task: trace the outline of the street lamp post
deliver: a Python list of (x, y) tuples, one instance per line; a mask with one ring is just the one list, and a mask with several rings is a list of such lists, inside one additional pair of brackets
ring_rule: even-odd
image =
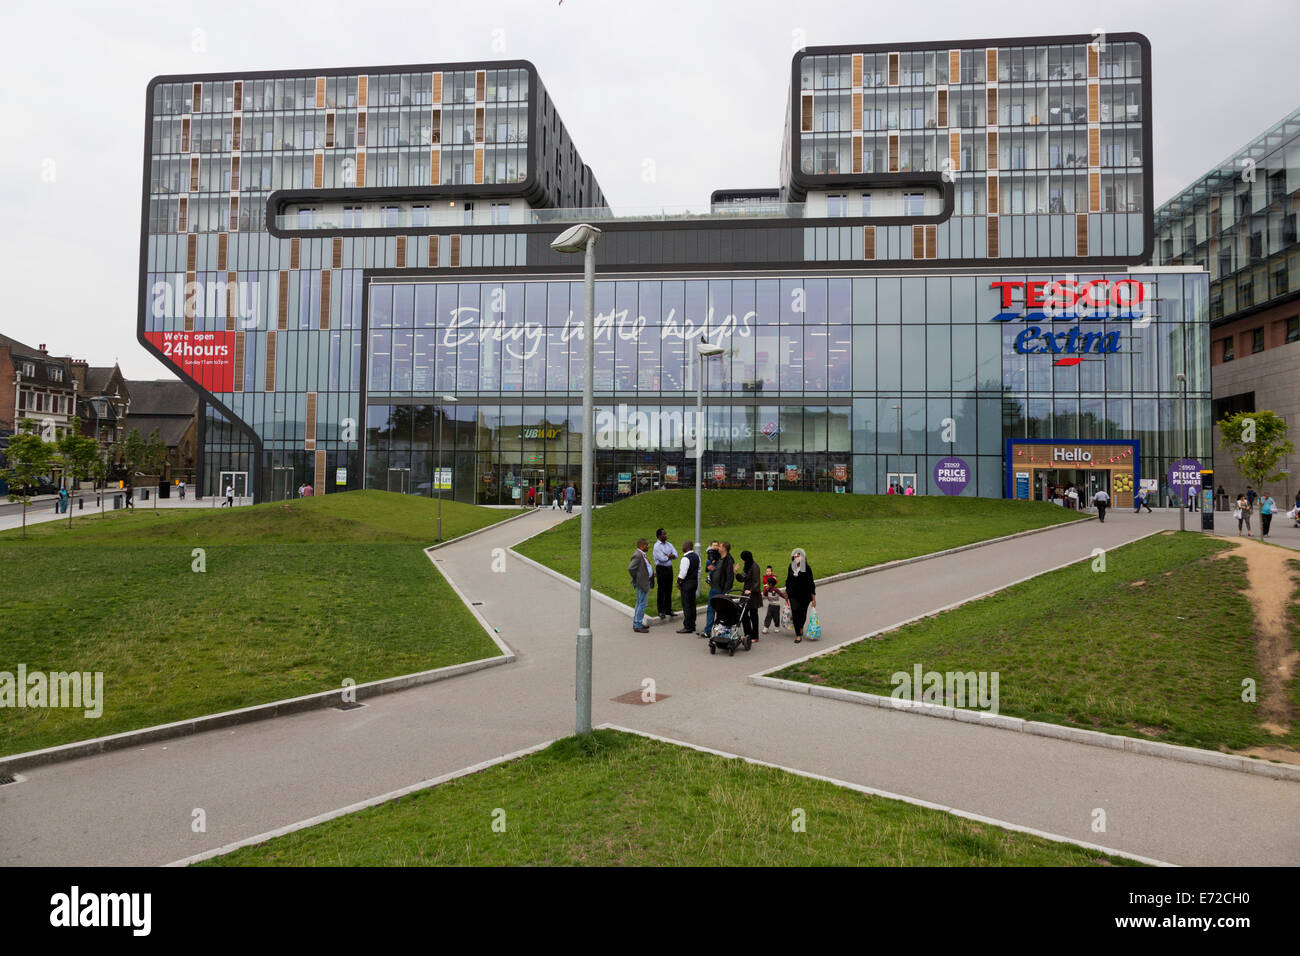
[(895, 410), (897, 415), (898, 458), (898, 464), (899, 470), (898, 474), (899, 480), (899, 493), (903, 491), (901, 483), (902, 479), (902, 432), (901, 409), (901, 404), (895, 404), (890, 407)]
[(696, 469), (695, 494), (694, 535), (693, 544), (698, 548), (700, 544), (701, 530), (701, 499), (703, 456), (706, 438), (706, 429), (704, 425), (702, 395), (702, 390), (705, 358), (721, 355), (725, 351), (721, 346), (703, 341), (697, 344), (697, 351), (699, 358), (699, 367), (697, 377), (697, 411), (695, 435)]
[[(1179, 417), (1180, 421), (1181, 450), (1183, 459), (1187, 458), (1186, 411), (1186, 375), (1180, 371), (1176, 376), (1180, 389)], [(1185, 531), (1186, 490), (1181, 485), (1178, 492), (1179, 502), (1179, 531)]]
[(437, 541), (442, 541), (442, 521), (441, 498), (442, 473), (441, 462), (441, 436), (443, 428), (443, 405), (457, 403), (458, 399), (449, 395), (440, 395), (437, 407), (437, 420), (436, 424), (438, 429), (437, 458), (435, 481), (437, 500)]
[(582, 427), (583, 431), (581, 477), (582, 491), (579, 608), (576, 655), (576, 734), (591, 735), (592, 654), (591, 607), (592, 522), (594, 491), (594, 410), (593, 405), (595, 248), (602, 231), (588, 224), (578, 224), (567, 229), (551, 243), (551, 248), (560, 253), (584, 253), (584, 322), (583, 326), (584, 362)]

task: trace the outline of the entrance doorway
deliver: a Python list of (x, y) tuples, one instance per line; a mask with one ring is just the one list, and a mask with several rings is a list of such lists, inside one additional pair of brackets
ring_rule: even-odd
[(293, 469), (285, 466), (273, 466), (271, 470), (271, 479), (272, 483), (271, 500), (290, 500), (293, 496)]
[(389, 468), (387, 474), (387, 483), (386, 487), (388, 491), (403, 494), (410, 494), (410, 468)]
[(896, 493), (905, 493), (906, 489), (911, 488), (914, 494), (918, 492), (917, 473), (887, 473), (886, 480), (886, 490), (891, 487), (895, 486), (899, 487)]
[(221, 472), (218, 493), (218, 497), (224, 497), (226, 488), (231, 487), (236, 498), (248, 497), (248, 477), (247, 472)]

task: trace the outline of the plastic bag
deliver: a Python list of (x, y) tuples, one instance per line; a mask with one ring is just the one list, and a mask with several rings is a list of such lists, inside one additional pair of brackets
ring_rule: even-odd
[(810, 640), (815, 641), (820, 639), (822, 635), (822, 630), (816, 608), (812, 606), (809, 610), (805, 631), (805, 636)]
[(780, 626), (782, 629), (792, 627), (792, 612), (789, 601), (782, 602), (780, 614)]

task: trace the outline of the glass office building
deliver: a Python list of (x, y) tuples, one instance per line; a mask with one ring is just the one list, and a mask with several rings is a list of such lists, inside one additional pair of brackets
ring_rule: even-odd
[[(323, 492), (367, 486), (497, 505), (578, 480), (582, 437), (582, 296), (579, 259), (548, 247), (568, 222), (599, 224), (594, 384), (597, 493), (602, 501), (648, 489), (694, 484), (697, 462), (710, 486), (880, 493), (893, 484), (966, 495), (1041, 494), (1042, 486), (1075, 481), (1121, 492), (1179, 456), (1209, 453), (1209, 361), (1204, 270), (1143, 268), (1151, 243), (1148, 43), (1130, 35), (1063, 37), (804, 50), (795, 56), (781, 182), (775, 189), (717, 191), (709, 214), (662, 209), (615, 217), (569, 143), (533, 70), (525, 64), (480, 64), (345, 71), (400, 102), (368, 101), (366, 129), (397, 125), (397, 147), (425, 159), (375, 159), (380, 147), (339, 139), (339, 105), (324, 139), (270, 158), (270, 177), (236, 198), (254, 220), (173, 218), (180, 195), (158, 190), (154, 176), (171, 167), (158, 125), (188, 122), (203, 89), (277, 82), (296, 91), (309, 75), (162, 78), (151, 84), (139, 336), (202, 393), (207, 410), (202, 469), (207, 493), (236, 476), (258, 498), (284, 497), (304, 479)], [(490, 104), (513, 104), (524, 90), (525, 182), (488, 181)], [(355, 86), (333, 73), (309, 82), (291, 123), (310, 125)], [(1031, 443), (1104, 441), (1105, 464), (1067, 448)], [(464, 139), (475, 135), (448, 179), (447, 140)], [(439, 144), (402, 112), (434, 116)], [(725, 354), (700, 362), (696, 343), (720, 344)], [(197, 180), (177, 182), (202, 202), (203, 155)], [(220, 163), (241, 167), (242, 150), (227, 146)], [(419, 146), (401, 146), (403, 130), (421, 129)], [(449, 128), (450, 103), (472, 120)], [(696, 422), (696, 390), (704, 392), (704, 422)], [(174, 143), (183, 169), (193, 144)]]

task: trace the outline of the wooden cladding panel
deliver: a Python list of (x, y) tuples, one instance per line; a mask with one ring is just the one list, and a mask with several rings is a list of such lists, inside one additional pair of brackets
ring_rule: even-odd
[(239, 199), (237, 195), (230, 198), (230, 209), (228, 226), (230, 231), (237, 231), (239, 227)]
[(368, 97), (368, 75), (363, 75), (358, 77), (358, 88), (357, 101), (358, 107), (364, 109), (367, 103)]
[(236, 156), (232, 156), (231, 161), (231, 173), (230, 192), (238, 192), (240, 188), (240, 178), (241, 166), (240, 157)]
[(987, 183), (987, 208), (990, 213), (996, 213), (999, 208), (999, 181), (997, 175), (989, 175)]
[(888, 84), (892, 86), (899, 86), (899, 53), (895, 52), (888, 53)]
[(233, 389), (237, 392), (242, 391), (245, 368), (245, 332), (236, 332), (235, 336), (234, 357), (234, 380)]
[(998, 169), (998, 135), (997, 131), (990, 130), (987, 134), (987, 169)]
[(313, 158), (313, 184), (315, 188), (321, 188), (323, 184), (324, 157), (322, 153), (316, 153)]
[(864, 259), (873, 260), (876, 258), (876, 237), (875, 233), (876, 227), (872, 225), (866, 225), (863, 227), (864, 233)]
[(237, 112), (242, 110), (242, 101), (243, 85), (242, 81), (234, 81), (233, 88), (233, 110)]
[(325, 494), (325, 485), (327, 478), (327, 459), (325, 450), (316, 450), (314, 458), (314, 468), (315, 478), (313, 487), (317, 494)]
[(359, 148), (366, 146), (367, 119), (367, 115), (364, 111), (357, 114), (356, 137), (356, 146)]
[(292, 238), (290, 248), (290, 268), (295, 270), (300, 268), (301, 254), (301, 238)]
[(430, 161), (430, 183), (437, 186), (440, 182), (441, 169), (440, 158), (441, 153), (439, 149), (435, 149), (431, 152)]
[(1000, 255), (999, 248), (999, 217), (995, 215), (988, 215), (987, 220), (986, 249), (988, 257), (997, 257)]
[(475, 89), (475, 102), (484, 102), (486, 98), (485, 89), (486, 91), (486, 71), (480, 70), (476, 72)]
[(861, 173), (863, 162), (863, 146), (861, 137), (854, 137), (852, 140), (852, 173)]
[(226, 330), (232, 330), (236, 329), (236, 321), (239, 311), (238, 278), (236, 272), (228, 272), (226, 282), (226, 293), (227, 297), (226, 308)]
[(319, 329), (330, 329), (331, 280), (332, 274), (330, 270), (322, 270), (321, 276), (320, 307), (320, 316)]
[(813, 98), (812, 94), (803, 94), (801, 105), (801, 132), (811, 132), (813, 129)]
[(183, 233), (188, 231), (188, 198), (181, 196), (178, 201), (178, 227), (177, 231)]
[(485, 113), (485, 107), (477, 107), (475, 111), (475, 142), (480, 144), (484, 142)]
[(191, 120), (187, 117), (182, 119), (181, 126), (181, 135), (180, 152), (185, 153), (189, 152), (191, 135)]
[(1099, 48), (1094, 44), (1087, 45), (1087, 78), (1097, 78), (1099, 75)]
[(960, 50), (949, 50), (949, 84), (960, 84)]
[(888, 171), (895, 172), (899, 170), (899, 139), (897, 134), (890, 134), (888, 138)]
[(333, 269), (341, 269), (343, 266), (343, 240), (339, 237), (332, 238), (332, 256), (331, 261)]
[(359, 151), (356, 156), (355, 173), (355, 181), (354, 185), (361, 186), (366, 186), (366, 155), (364, 151)]
[(937, 127), (945, 129), (948, 125), (948, 91), (945, 89), (939, 89), (937, 93), (936, 111), (937, 117)]
[(431, 118), (431, 144), (440, 144), (441, 139), (442, 113), (441, 109), (436, 108), (432, 111)]
[(218, 233), (217, 258), (216, 268), (223, 271), (227, 268), (228, 246), (228, 241), (229, 237), (227, 232)]
[(277, 329), (288, 329), (289, 289), (289, 271), (280, 271), (278, 279), (277, 314)]
[(851, 98), (852, 122), (852, 130), (862, 130), (863, 108), (863, 98), (861, 93), (853, 93)]
[(1076, 214), (1076, 256), (1087, 256), (1088, 252), (1088, 218), (1087, 214)]
[(439, 242), (439, 236), (435, 234), (428, 236), (427, 244), (428, 248), (428, 263), (430, 268), (438, 268)]
[(1100, 121), (1099, 83), (1090, 83), (1088, 87), (1088, 122), (1095, 123)]
[(960, 160), (961, 134), (959, 130), (953, 130), (949, 132), (949, 158), (951, 171), (958, 171), (961, 169)]
[(202, 111), (202, 82), (194, 82), (192, 88), (192, 112), (197, 113)]
[(461, 235), (453, 235), (449, 237), (449, 264), (453, 267), (460, 267), (460, 259)]
[(852, 59), (852, 86), (859, 89), (863, 84), (863, 54), (853, 54)]
[(436, 105), (441, 104), (443, 96), (443, 74), (435, 71), (432, 75), (432, 103)]
[(1090, 172), (1088, 176), (1089, 202), (1089, 212), (1101, 212), (1101, 195), (1100, 172)]
[(242, 124), (242, 117), (238, 116), (234, 116), (232, 122), (232, 150), (237, 151), (241, 150)]
[(986, 50), (986, 80), (989, 82), (994, 82), (998, 74), (998, 52), (996, 48), (990, 48)]
[(937, 226), (933, 224), (925, 225), (925, 250), (926, 258), (937, 258)]
[(991, 87), (987, 89), (987, 125), (996, 125), (998, 112), (998, 90)]
[(335, 113), (331, 111), (325, 116), (325, 148), (333, 148), (335, 145)]
[(195, 272), (190, 271), (186, 273), (186, 282), (183, 301), (184, 323), (185, 330), (189, 331), (194, 329), (194, 319), (197, 311), (198, 293), (197, 277)]
[(187, 271), (195, 271), (197, 267), (197, 234), (191, 234), (187, 236), (186, 253), (186, 267)]
[(190, 161), (190, 183), (188, 192), (198, 192), (200, 188), (200, 160), (198, 156), (191, 156)]
[(481, 147), (477, 147), (474, 152), (474, 184), (480, 184), (483, 182), (484, 170), (484, 149)]
[(316, 78), (315, 97), (315, 104), (316, 108), (324, 108), (326, 104), (326, 78), (322, 76)]
[(396, 268), (405, 268), (407, 264), (406, 245), (406, 236), (398, 236), (396, 239)]
[(276, 342), (278, 333), (274, 330), (269, 330), (266, 335), (265, 373), (264, 390), (270, 392), (275, 390)]
[(1101, 166), (1100, 158), (1101, 154), (1100, 143), (1100, 130), (1097, 128), (1092, 128), (1088, 130), (1088, 166)]
[(921, 259), (925, 256), (924, 233), (924, 227), (920, 225), (913, 225), (912, 230), (912, 255), (913, 259)]
[(305, 428), (305, 439), (313, 445), (316, 439), (317, 397), (317, 392), (306, 392), (304, 424)]

